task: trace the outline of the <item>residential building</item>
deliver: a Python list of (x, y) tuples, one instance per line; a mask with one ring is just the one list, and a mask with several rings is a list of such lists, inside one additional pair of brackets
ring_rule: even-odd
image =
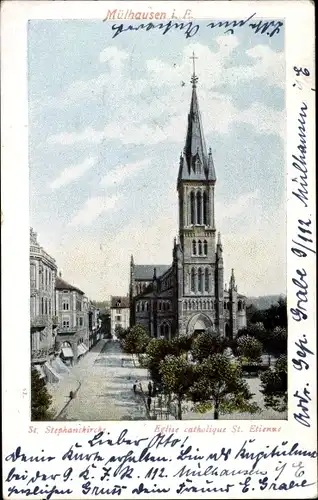
[(100, 324), (99, 313), (99, 309), (96, 307), (91, 303), (89, 304), (88, 319), (89, 343), (89, 349), (90, 349), (100, 340), (101, 336)]
[(239, 294), (232, 268), (228, 289), (224, 284), (223, 247), (220, 234), (216, 229), (214, 196), (215, 198), (216, 174), (211, 149), (207, 152), (197, 97), (197, 85), (198, 79), (194, 72), (191, 79), (192, 87), (192, 95), (188, 119), (185, 146), (180, 158), (177, 185), (179, 212), (179, 235), (174, 241), (172, 253), (172, 263), (168, 265), (137, 265), (131, 255), (130, 270), (130, 298), (131, 324), (141, 324), (148, 330), (151, 336), (170, 338), (176, 335), (192, 335), (206, 330), (230, 338), (236, 337), (238, 330), (246, 326), (246, 298)]
[(31, 359), (33, 364), (42, 364), (49, 360), (51, 356), (54, 356), (55, 340), (57, 331), (58, 321), (55, 310), (55, 283), (57, 270), (57, 266), (54, 258), (49, 255), (40, 245), (37, 240), (37, 233), (30, 227), (30, 319), (31, 341)]
[(61, 358), (68, 364), (73, 364), (88, 351), (89, 340), (88, 327), (88, 300), (83, 291), (65, 281), (60, 274), (56, 279), (55, 289), (56, 297), (56, 311), (59, 318), (59, 327), (57, 333), (57, 341), (61, 351)]
[(130, 325), (130, 306), (129, 295), (125, 296), (111, 296), (111, 305), (110, 309), (111, 317), (111, 334), (114, 335), (117, 327), (122, 327), (120, 328), (127, 329)]

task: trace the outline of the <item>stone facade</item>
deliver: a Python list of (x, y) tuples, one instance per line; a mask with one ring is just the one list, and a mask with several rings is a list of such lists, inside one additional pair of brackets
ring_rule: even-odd
[(58, 321), (56, 314), (55, 297), (55, 285), (57, 269), (56, 262), (39, 244), (37, 240), (37, 235), (31, 227), (30, 232), (30, 318), (31, 340), (31, 356), (33, 362), (42, 360), (54, 353), (56, 332)]
[(110, 309), (111, 319), (111, 334), (115, 336), (116, 327), (120, 327), (126, 330), (130, 325), (130, 305), (128, 296), (111, 296), (111, 305)]
[(220, 233), (216, 233), (214, 196), (215, 192), (216, 177), (211, 148), (207, 154), (199, 109), (196, 87), (198, 80), (194, 73), (192, 77), (192, 94), (185, 147), (180, 159), (177, 186), (179, 205), (179, 235), (174, 242), (171, 265), (136, 265), (132, 255), (130, 265), (130, 302), (131, 324), (141, 324), (150, 332), (151, 336), (170, 338), (176, 335), (190, 335), (207, 330), (229, 338), (235, 337), (238, 331), (246, 325), (245, 297), (239, 294), (232, 269), (228, 290), (224, 285), (223, 247)]
[(59, 322), (57, 337), (58, 346), (62, 351), (62, 356), (65, 361), (73, 363), (77, 361), (80, 356), (85, 354), (89, 348), (89, 344), (88, 311), (89, 305), (87, 297), (85, 297), (84, 292), (65, 281), (60, 275), (56, 280), (56, 305)]

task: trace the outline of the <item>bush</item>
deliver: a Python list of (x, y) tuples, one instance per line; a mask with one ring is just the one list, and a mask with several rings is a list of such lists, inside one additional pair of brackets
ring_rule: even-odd
[(40, 375), (36, 368), (32, 367), (31, 372), (31, 420), (42, 421), (47, 421), (53, 419), (53, 412), (51, 408), (52, 398), (47, 389), (45, 379), (40, 377)]

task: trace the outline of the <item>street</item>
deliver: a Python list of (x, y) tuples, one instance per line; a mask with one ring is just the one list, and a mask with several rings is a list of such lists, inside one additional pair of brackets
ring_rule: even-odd
[[(119, 343), (111, 341), (100, 341), (104, 343), (100, 352), (90, 366), (85, 366), (82, 371), (78, 366), (78, 378), (81, 383), (81, 386), (76, 396), (59, 416), (58, 420), (63, 421), (79, 420), (84, 421), (131, 420), (142, 420), (146, 418), (145, 406), (140, 395), (135, 395), (132, 388), (133, 384), (136, 379), (144, 385), (147, 380), (147, 371), (139, 368), (135, 368), (131, 356), (122, 353)], [(124, 360), (123, 367), (121, 361)]]
[[(68, 377), (59, 384), (52, 393), (54, 402), (60, 409), (69, 401), (69, 404), (61, 411), (56, 420), (62, 421), (81, 420), (79, 421), (143, 420), (147, 419), (144, 401), (140, 393), (134, 394), (133, 389), (134, 382), (138, 379), (138, 387), (141, 382), (146, 393), (148, 380), (147, 370), (134, 366), (132, 356), (123, 353), (118, 342), (101, 340), (72, 370)], [(226, 420), (230, 419), (241, 420), (281, 420), (287, 418), (287, 413), (279, 413), (269, 409), (265, 409), (262, 395), (259, 391), (260, 385), (259, 377), (250, 377), (247, 381), (251, 391), (254, 395), (254, 399), (262, 409), (260, 413), (252, 415), (247, 413), (237, 413), (221, 415), (219, 419)], [(203, 414), (195, 413), (190, 410), (191, 405), (186, 403), (183, 414), (183, 420), (213, 420), (213, 410)], [(74, 399), (69, 400), (69, 392), (79, 387)], [(171, 415), (168, 419), (175, 419)]]

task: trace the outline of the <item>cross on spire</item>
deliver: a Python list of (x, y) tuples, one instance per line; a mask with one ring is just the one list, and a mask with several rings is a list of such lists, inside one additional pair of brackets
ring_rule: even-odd
[(195, 87), (198, 80), (198, 78), (195, 74), (195, 59), (198, 59), (198, 57), (196, 57), (194, 51), (193, 52), (191, 57), (190, 55), (190, 59), (192, 59), (193, 67), (193, 73), (191, 78), (191, 82), (193, 86), (194, 87)]

